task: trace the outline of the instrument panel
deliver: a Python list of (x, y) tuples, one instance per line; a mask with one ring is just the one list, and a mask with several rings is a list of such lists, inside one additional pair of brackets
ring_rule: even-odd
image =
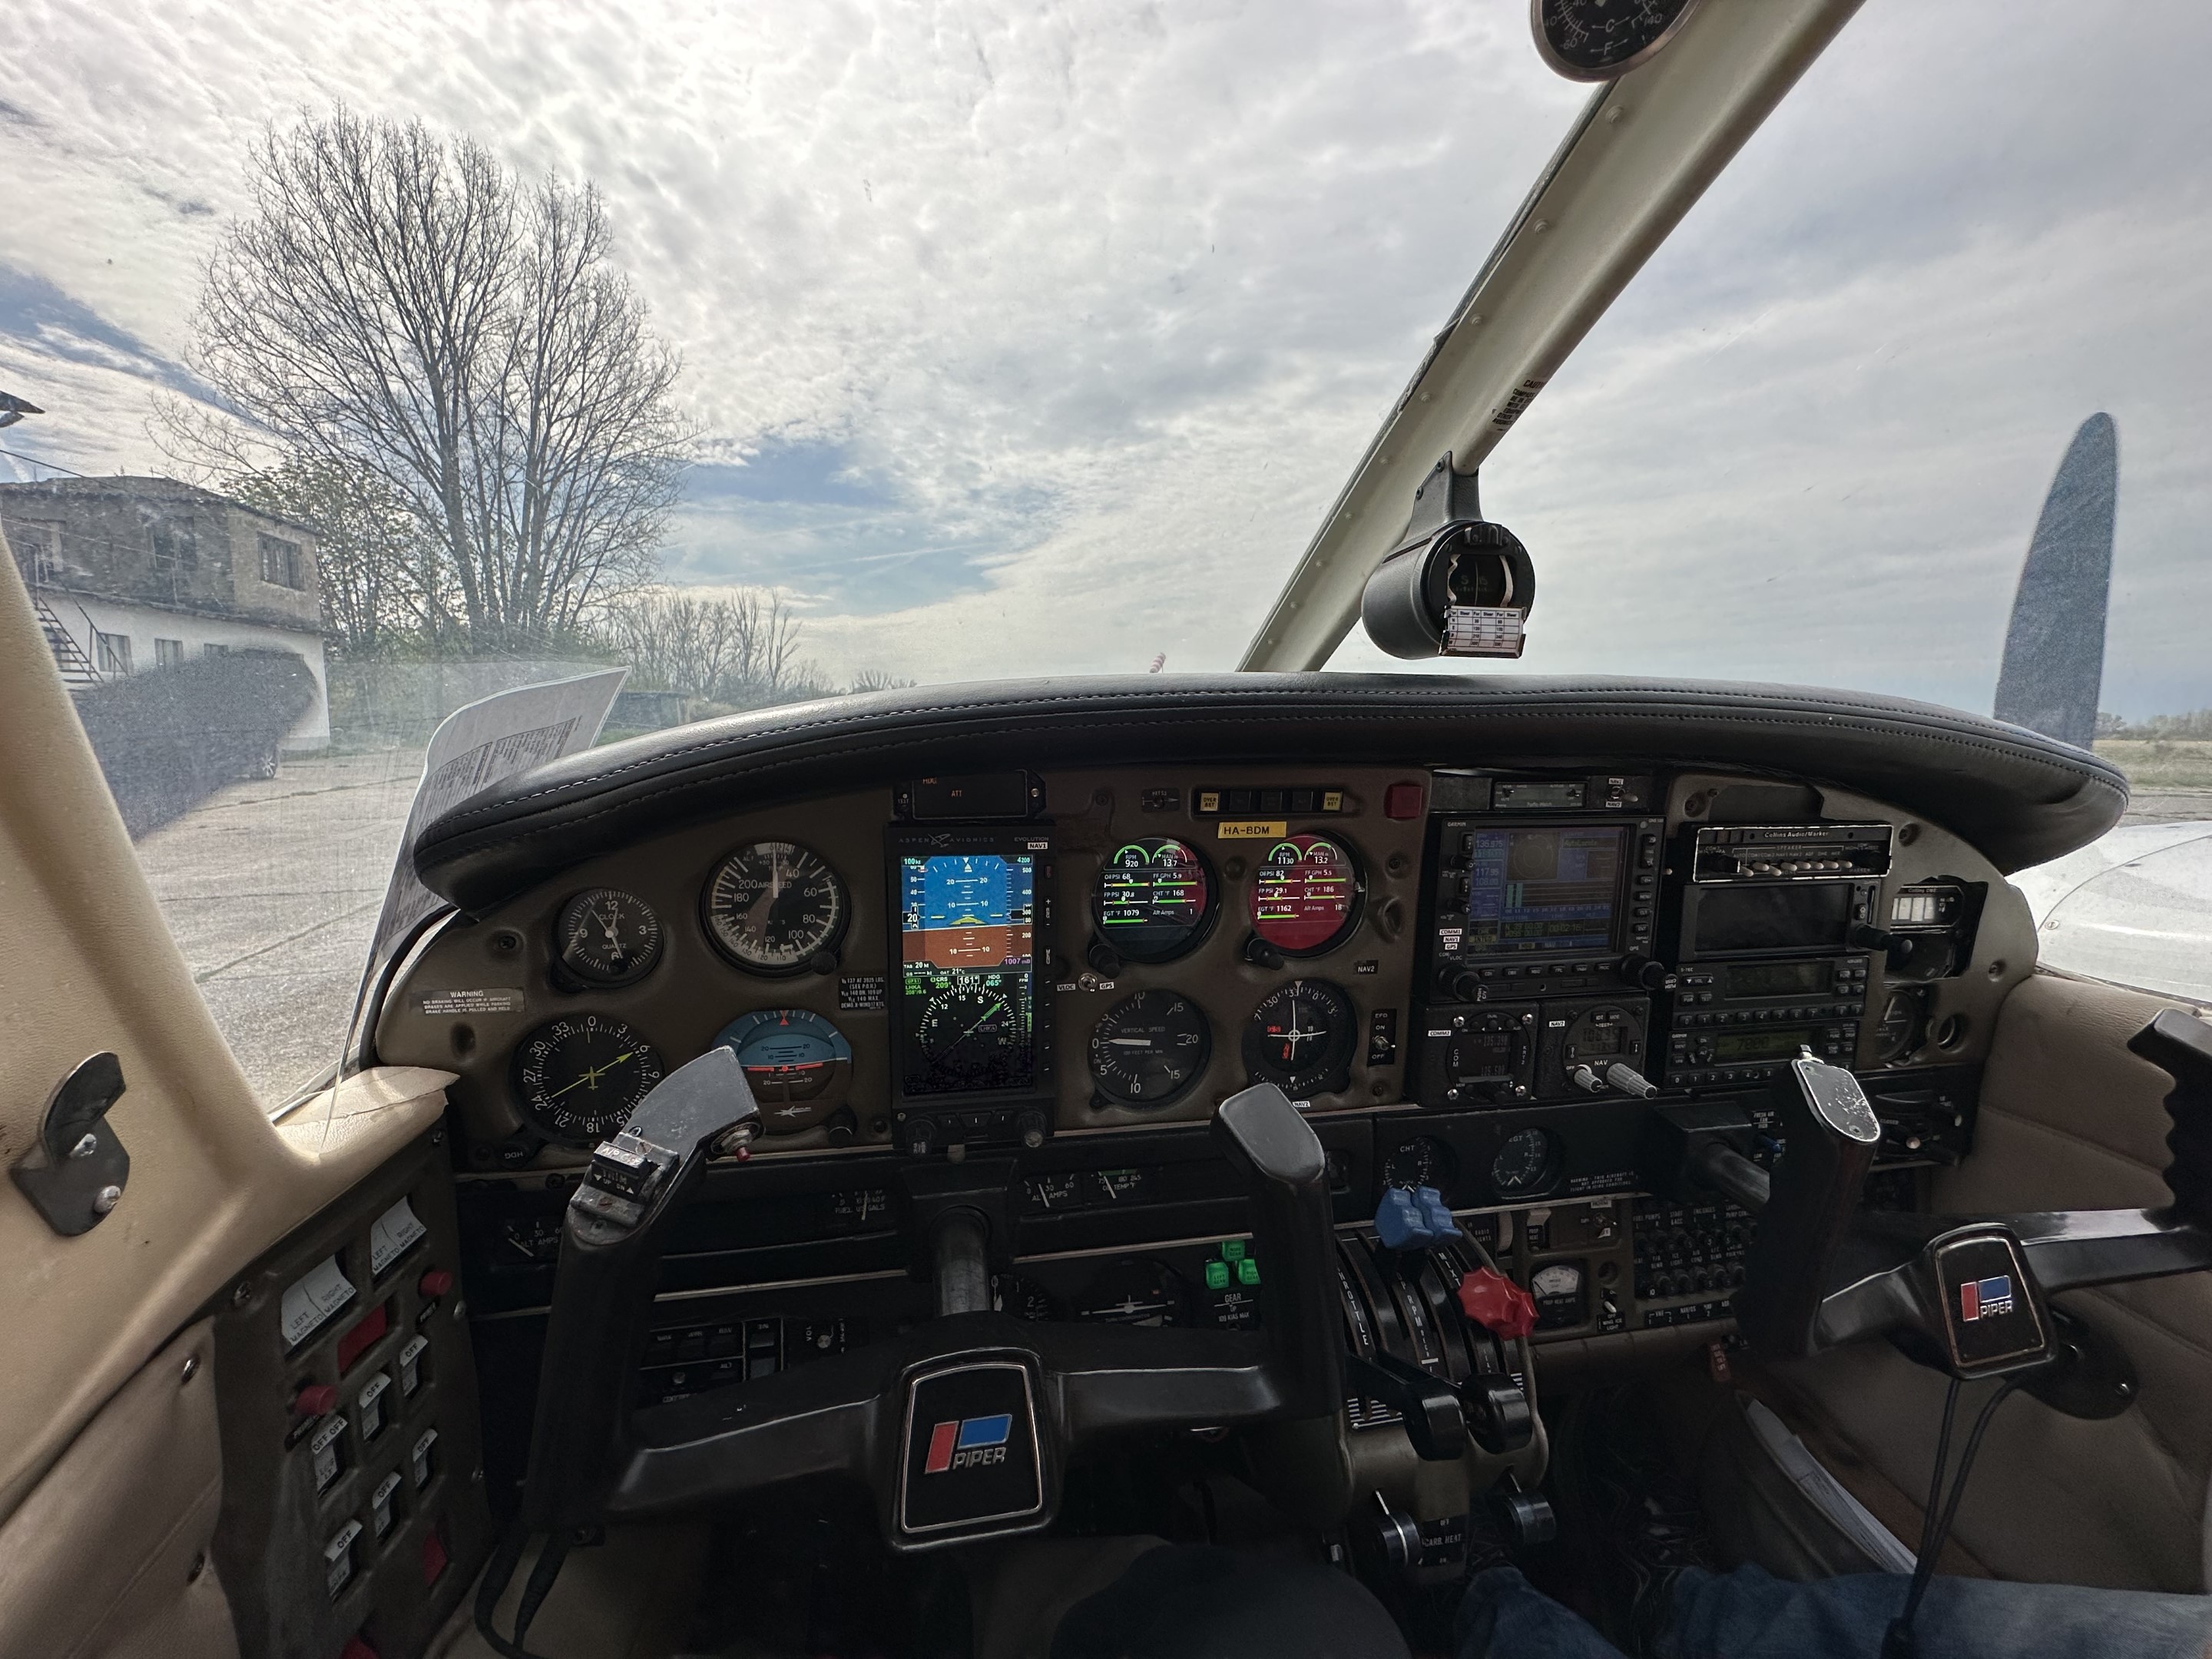
[[(1343, 768), (1324, 775), (1218, 767), (1042, 772), (973, 788), (940, 780), (852, 793), (675, 828), (594, 860), (484, 917), (451, 921), (409, 961), (385, 1000), (376, 1042), (381, 1059), (451, 1068), (466, 1167), (562, 1167), (615, 1129), (663, 1074), (719, 1042), (739, 1054), (766, 1119), (758, 1155), (887, 1145), (908, 1153), (1042, 1144), (1048, 1137), (1200, 1121), (1238, 1088), (1271, 1081), (1314, 1114), (1418, 1106), (1477, 1111), (1759, 1085), (1802, 1048), (1866, 1070), (1973, 1061), (2005, 988), (2033, 963), (2018, 896), (1956, 837), (1841, 792), (1705, 774), (1547, 775)], [(1564, 1179), (1572, 1124), (1529, 1129), (1491, 1183), (1500, 1197), (1546, 1195)], [(957, 811), (980, 799), (1016, 808), (995, 822), (932, 819), (916, 801)]]
[(722, 1042), (743, 1059), (767, 1122), (758, 1153), (887, 1145), (924, 1154), (953, 1145), (1035, 1145), (1048, 1135), (1205, 1119), (1218, 1102), (1253, 1081), (1273, 1081), (1316, 1113), (1373, 1107), (1404, 1099), (1428, 777), (1418, 770), (1209, 768), (1172, 775), (1136, 769), (1036, 774), (1017, 792), (1022, 816), (991, 823), (917, 817), (912, 803), (962, 793), (891, 786), (683, 827), (599, 858), (484, 918), (447, 924), (405, 966), (386, 997), (376, 1036), (380, 1059), (450, 1068), (466, 1165), (486, 1170), (565, 1165), (611, 1131), (659, 1076)]

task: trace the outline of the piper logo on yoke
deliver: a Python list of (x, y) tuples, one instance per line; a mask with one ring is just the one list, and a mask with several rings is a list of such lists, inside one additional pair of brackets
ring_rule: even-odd
[(1012, 1422), (1011, 1413), (989, 1416), (940, 1421), (933, 1425), (923, 1471), (927, 1474), (1005, 1462)]
[(1976, 1281), (1966, 1281), (1959, 1285), (1961, 1322), (1974, 1322), (1983, 1319), (2010, 1314), (2014, 1308), (2014, 1291), (2010, 1275), (1998, 1275)]

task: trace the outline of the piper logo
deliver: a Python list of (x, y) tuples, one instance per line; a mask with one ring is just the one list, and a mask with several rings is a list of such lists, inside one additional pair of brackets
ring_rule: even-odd
[(1984, 1318), (2008, 1315), (2014, 1309), (2012, 1280), (2008, 1275), (1999, 1275), (1976, 1281), (1963, 1282), (1960, 1286), (1961, 1322), (1973, 1322)]
[(923, 1471), (927, 1474), (1005, 1462), (1012, 1424), (1011, 1413), (983, 1417), (940, 1421), (933, 1425)]

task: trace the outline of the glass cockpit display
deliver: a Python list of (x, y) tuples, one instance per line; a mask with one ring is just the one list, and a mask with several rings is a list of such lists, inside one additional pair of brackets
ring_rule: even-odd
[(911, 842), (894, 842), (893, 876), (899, 920), (897, 960), (900, 1091), (907, 1098), (1036, 1091), (1042, 1086), (1036, 890), (1044, 840), (984, 832), (917, 832)]
[(1200, 854), (1183, 841), (1146, 836), (1116, 847), (1101, 866), (1093, 893), (1094, 918), (1102, 940), (1125, 960), (1146, 963), (1164, 963), (1185, 954), (1201, 939), (1213, 911), (1215, 893), (1212, 875)]
[(1556, 951), (1601, 952), (1612, 947), (1628, 829), (1618, 824), (1586, 827), (1485, 826), (1467, 835), (1467, 922), (1457, 948), (1468, 957), (1496, 957)]
[(1285, 836), (1268, 848), (1254, 872), (1251, 896), (1253, 933), (1290, 957), (1322, 954), (1343, 941), (1357, 922), (1360, 893), (1359, 873), (1347, 848), (1327, 836), (1301, 834)]

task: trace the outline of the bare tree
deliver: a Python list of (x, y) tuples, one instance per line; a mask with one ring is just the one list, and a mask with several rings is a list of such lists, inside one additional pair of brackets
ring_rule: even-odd
[(710, 597), (663, 591), (629, 595), (606, 606), (598, 632), (600, 643), (631, 666), (635, 685), (656, 685), (700, 699), (744, 706), (785, 701), (795, 691), (800, 639), (799, 623), (775, 593), (749, 590)]
[(194, 366), (225, 403), (292, 459), (374, 477), (440, 552), (441, 580), (422, 590), (436, 607), (452, 606), (475, 642), (505, 648), (573, 631), (610, 599), (650, 579), (690, 436), (672, 402), (678, 358), (654, 336), (629, 278), (609, 264), (611, 232), (597, 191), (550, 178), (526, 186), (470, 138), (442, 139), (422, 124), (364, 119), (343, 111), (264, 136), (250, 163), (253, 211), (225, 235), (209, 264), (195, 326)]
[(317, 531), (317, 560), (325, 636), (343, 655), (373, 657), (394, 642), (434, 634), (452, 610), (452, 583), (442, 569), (436, 546), (382, 478), (367, 467), (343, 461), (296, 457), (270, 467), (220, 475), (224, 491), (250, 505), (310, 525)]

